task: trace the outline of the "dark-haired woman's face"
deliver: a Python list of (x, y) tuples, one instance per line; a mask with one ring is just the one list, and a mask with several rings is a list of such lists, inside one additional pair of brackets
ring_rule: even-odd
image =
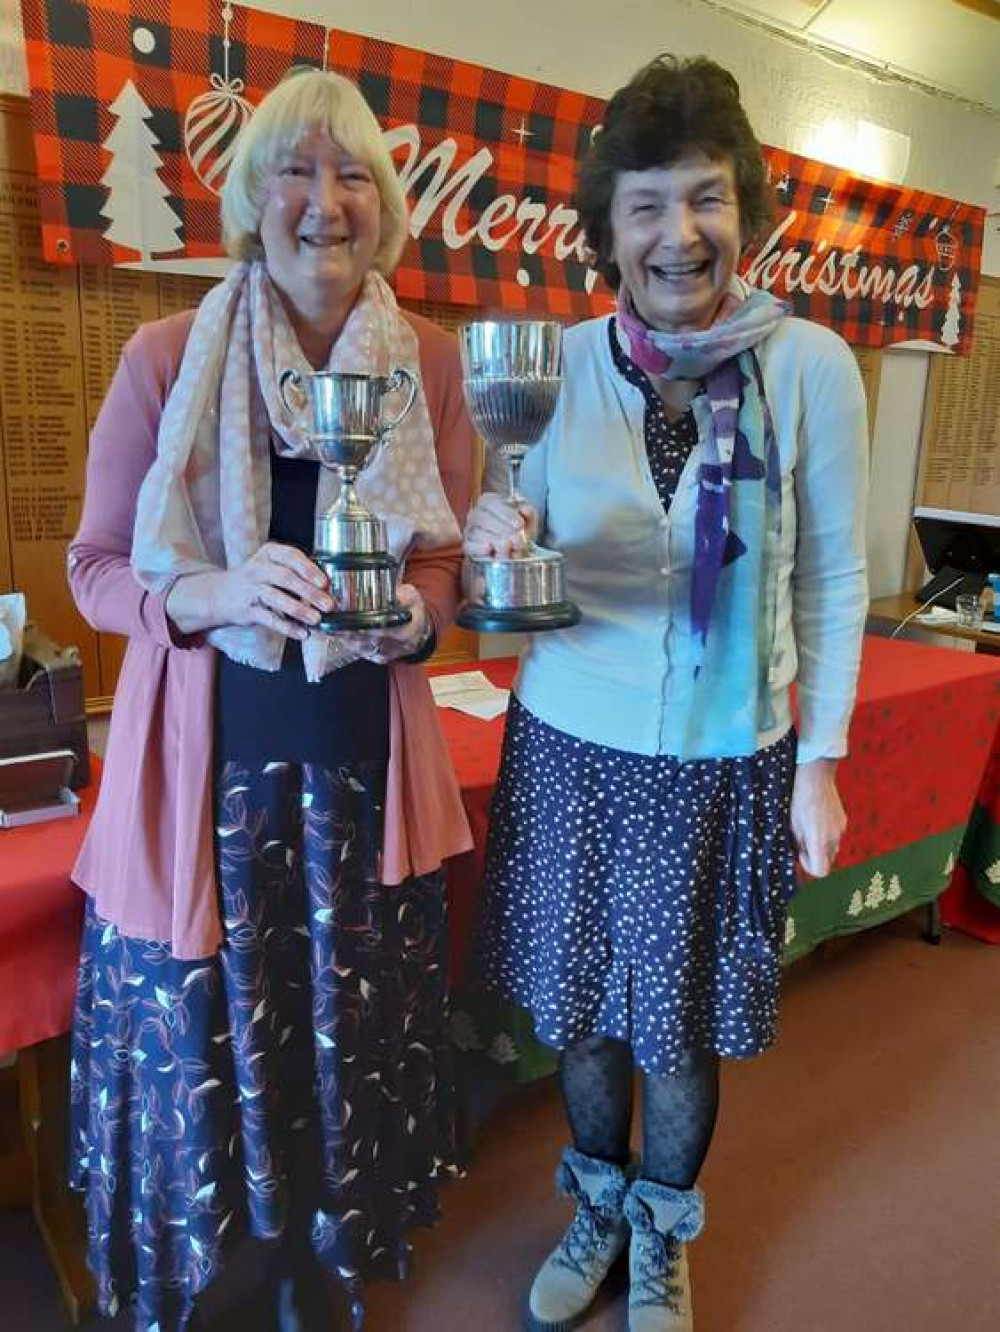
[(735, 271), (741, 248), (740, 222), (734, 166), (731, 160), (712, 161), (701, 149), (690, 148), (669, 166), (619, 174), (610, 211), (613, 237), (612, 256), (633, 299), (636, 311), (651, 327), (671, 331), (704, 329), (711, 324)]

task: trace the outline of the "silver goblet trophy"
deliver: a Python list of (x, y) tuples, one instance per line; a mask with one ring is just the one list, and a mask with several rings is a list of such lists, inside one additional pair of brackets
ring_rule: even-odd
[[(459, 330), (464, 395), (475, 427), (488, 445), (506, 460), (508, 477), (507, 503), (514, 509), (527, 502), (518, 490), (520, 467), (530, 448), (541, 438), (553, 415), (562, 381), (562, 328), (557, 322), (538, 320), (489, 320), (467, 324)], [(565, 596), (563, 555), (540, 546), (526, 538), (513, 556), (467, 556), (463, 578), (467, 597), (456, 618), (463, 627), (480, 631), (517, 632), (565, 628), (580, 621), (580, 609)]]
[[(322, 616), (317, 627), (327, 632), (379, 629), (404, 624), (412, 615), (396, 601), (397, 560), (386, 550), (386, 523), (362, 504), (354, 488), (358, 476), (411, 409), (418, 389), (414, 376), (403, 367), (386, 376), (321, 371), (305, 374), (291, 368), (282, 372), (278, 388), (287, 411), (310, 438), (322, 463), (338, 472), (341, 490), (333, 506), (316, 519), (313, 559), (328, 576), (336, 607)], [(409, 393), (402, 410), (391, 420), (382, 419), (384, 398), (406, 385)], [(291, 400), (290, 389), (300, 398), (298, 406)]]

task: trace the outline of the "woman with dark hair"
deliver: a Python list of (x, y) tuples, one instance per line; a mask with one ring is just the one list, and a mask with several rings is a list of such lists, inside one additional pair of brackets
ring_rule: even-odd
[[(774, 1039), (787, 903), (796, 885), (794, 858), (813, 876), (830, 871), (846, 821), (834, 781), (853, 705), (867, 597), (865, 563), (866, 412), (860, 377), (849, 349), (832, 331), (798, 319), (735, 275), (741, 251), (766, 223), (769, 211), (764, 164), (731, 75), (708, 59), (660, 58), (613, 96), (579, 173), (577, 202), (597, 266), (618, 294), (616, 313), (575, 327), (566, 334), (563, 389), (552, 425), (523, 465), (522, 481), (532, 506), (515, 515), (497, 495), (485, 494), (466, 523), (467, 552), (511, 553), (526, 527), (565, 555), (568, 592), (584, 612), (578, 627), (534, 637), (522, 659), (511, 703), (489, 841), (483, 943), (487, 986), (531, 1011), (539, 1039), (561, 1050), (560, 1079), (572, 1137), (556, 1179), (577, 1204), (574, 1220), (530, 1287), (525, 1324), (541, 1332), (576, 1326), (615, 1259), (630, 1248), (630, 1332), (681, 1332), (693, 1326), (684, 1246), (703, 1226), (703, 1200), (696, 1184), (717, 1120), (719, 1057), (752, 1057)], [(642, 1156), (630, 1157), (634, 1068), (642, 1072)], [(793, 730), (788, 690), (797, 681), (799, 732)]]

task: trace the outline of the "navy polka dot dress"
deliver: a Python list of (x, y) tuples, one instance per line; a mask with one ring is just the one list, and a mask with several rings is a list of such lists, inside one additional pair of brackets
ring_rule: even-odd
[[(676, 1073), (685, 1050), (701, 1049), (732, 1057), (757, 1055), (774, 1039), (786, 908), (796, 883), (788, 820), (796, 757), (793, 732), (753, 756), (689, 761), (632, 753), (581, 740), (544, 723), (512, 697), (488, 841), (481, 945), (486, 988), (531, 1011), (538, 1039), (559, 1049), (595, 1033), (629, 1042), (638, 1067), (653, 1074)], [(618, 371), (640, 387), (646, 400), (645, 439), (653, 478), (665, 509), (669, 508), (687, 457), (698, 439), (692, 411), (671, 423), (649, 379), (622, 352), (612, 331), (612, 347)]]

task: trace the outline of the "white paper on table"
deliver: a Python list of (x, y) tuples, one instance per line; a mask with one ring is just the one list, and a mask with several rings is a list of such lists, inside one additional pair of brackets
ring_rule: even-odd
[(957, 612), (941, 606), (932, 606), (928, 610), (921, 612), (914, 617), (916, 623), (936, 624), (957, 623)]
[(449, 707), (480, 719), (491, 720), (503, 714), (507, 710), (509, 691), (494, 686), (482, 671), (467, 671), (431, 677), (430, 684), (437, 707)]

